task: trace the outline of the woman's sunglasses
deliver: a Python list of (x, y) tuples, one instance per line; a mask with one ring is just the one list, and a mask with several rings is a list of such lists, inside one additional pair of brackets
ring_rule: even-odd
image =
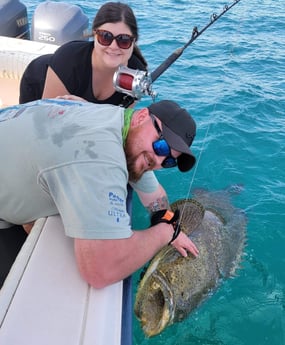
[(164, 138), (159, 126), (153, 114), (149, 113), (155, 128), (159, 136), (159, 139), (153, 142), (152, 145), (154, 151), (156, 155), (161, 156), (166, 156), (166, 157), (160, 165), (164, 168), (171, 168), (176, 166), (177, 162), (175, 158), (171, 156), (171, 150), (168, 144)]
[(110, 32), (106, 30), (102, 30), (98, 29), (94, 31), (97, 36), (98, 43), (104, 46), (110, 46), (115, 38), (117, 44), (119, 48), (123, 49), (127, 49), (130, 48), (135, 38), (133, 36), (126, 34), (120, 34), (116, 36), (115, 36)]

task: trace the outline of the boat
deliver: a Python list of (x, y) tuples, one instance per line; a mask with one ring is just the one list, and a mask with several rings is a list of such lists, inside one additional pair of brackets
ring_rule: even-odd
[[(132, 318), (133, 314), (131, 277), (103, 289), (96, 289), (90, 286), (81, 278), (77, 269), (73, 249), (73, 241), (65, 236), (63, 226), (59, 215), (46, 218), (38, 219), (17, 257), (0, 292), (0, 344), (11, 345), (19, 344), (40, 345), (132, 345)], [(83, 39), (88, 25), (85, 16), (80, 8), (75, 5), (53, 2), (43, 2), (35, 10), (32, 23), (31, 35), (28, 27), (27, 12), (25, 6), (17, 0), (5, 0), (0, 2), (0, 107), (18, 104), (19, 94), (19, 85), (23, 72), (30, 61), (40, 55), (54, 52), (61, 44), (74, 39)], [(127, 209), (131, 209), (131, 198), (129, 198)], [(48, 23), (49, 17), (53, 24)]]

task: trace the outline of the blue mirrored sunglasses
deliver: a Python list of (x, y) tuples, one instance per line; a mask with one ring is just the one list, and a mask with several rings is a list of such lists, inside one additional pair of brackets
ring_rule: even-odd
[(152, 145), (154, 151), (157, 156), (166, 156), (166, 157), (160, 165), (164, 168), (171, 168), (176, 166), (177, 164), (177, 160), (171, 155), (171, 151), (170, 147), (167, 142), (164, 138), (159, 126), (153, 114), (149, 113), (151, 114), (149, 114), (151, 118), (155, 128), (159, 136), (159, 139), (153, 142)]

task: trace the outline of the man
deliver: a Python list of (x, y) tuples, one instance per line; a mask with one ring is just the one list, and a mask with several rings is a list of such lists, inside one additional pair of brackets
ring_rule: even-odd
[(189, 252), (196, 256), (198, 252), (197, 248), (185, 234), (179, 232), (175, 215), (164, 217), (164, 212), (154, 215), (151, 227), (143, 231), (131, 230), (129, 215), (126, 210), (127, 186), (129, 181), (145, 207), (155, 212), (155, 205), (166, 199), (165, 191), (159, 184), (153, 174), (152, 170), (177, 166), (182, 171), (189, 171), (195, 163), (195, 158), (189, 148), (196, 134), (196, 125), (190, 115), (176, 103), (171, 101), (161, 101), (139, 110), (126, 109), (110, 105), (97, 105), (93, 103), (58, 100), (41, 100), (0, 110), (0, 204), (0, 217), (2, 224), (27, 224), (39, 218), (57, 214), (61, 215), (66, 235), (74, 238), (75, 255), (79, 270), (83, 278), (94, 287), (101, 288), (127, 277), (146, 263), (164, 246), (170, 242), (184, 257)]

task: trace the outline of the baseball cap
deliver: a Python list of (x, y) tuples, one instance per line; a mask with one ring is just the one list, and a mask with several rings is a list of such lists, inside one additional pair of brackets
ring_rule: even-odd
[(177, 159), (177, 164), (180, 171), (185, 172), (189, 170), (194, 166), (196, 159), (189, 147), (190, 147), (196, 134), (196, 126), (195, 122), (189, 113), (183, 108), (173, 101), (163, 100), (152, 104), (148, 107), (149, 111), (158, 118), (159, 118), (162, 124), (162, 134), (170, 147), (175, 150), (182, 153)]

